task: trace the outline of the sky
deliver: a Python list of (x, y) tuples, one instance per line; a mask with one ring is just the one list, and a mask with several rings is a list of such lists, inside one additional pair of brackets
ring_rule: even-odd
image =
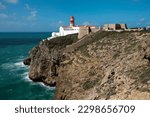
[(125, 23), (130, 27), (149, 26), (150, 24), (150, 0), (73, 0), (20, 0), (0, 0), (0, 32), (46, 32), (57, 31), (60, 26), (68, 26), (69, 24), (69, 20), (70, 16), (74, 16), (76, 25), (93, 25), (100, 26), (107, 23)]

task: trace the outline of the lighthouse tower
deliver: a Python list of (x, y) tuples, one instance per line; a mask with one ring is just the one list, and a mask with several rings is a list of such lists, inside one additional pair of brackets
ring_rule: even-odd
[(70, 19), (70, 27), (76, 26), (75, 25), (75, 20), (74, 16), (71, 16)]

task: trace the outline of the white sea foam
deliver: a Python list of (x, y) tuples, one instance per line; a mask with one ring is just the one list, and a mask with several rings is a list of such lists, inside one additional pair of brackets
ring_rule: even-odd
[(22, 63), (24, 62), (19, 62), (21, 61), (14, 63), (11, 62), (5, 63), (0, 66), (2, 69), (6, 69), (11, 71), (14, 70), (12, 71), (17, 70), (19, 69), (22, 68), (28, 69), (29, 68)]
[(18, 62), (14, 63), (14, 66), (19, 67), (24, 67), (24, 68), (28, 66), (26, 66), (22, 63), (24, 62)]
[(24, 81), (29, 82), (33, 82), (29, 79), (28, 74), (28, 72), (26, 72), (21, 75)]
[(46, 88), (50, 90), (55, 90), (55, 87), (52, 87), (48, 86), (41, 82), (37, 83), (42, 87)]
[(8, 69), (6, 70), (10, 69), (13, 69), (14, 65), (11, 63), (5, 63), (1, 65), (2, 70), (3, 69)]
[(40, 85), (40, 86), (45, 88), (49, 90), (55, 90), (55, 87), (46, 86), (44, 83), (40, 82), (34, 82), (31, 80), (30, 79), (28, 75), (28, 72), (26, 72), (22, 74), (23, 79), (26, 83), (27, 82), (31, 83), (31, 85)]
[(25, 70), (25, 72), (21, 74), (20, 74), (22, 79), (26, 82), (32, 83), (30, 84), (32, 85), (38, 85), (47, 89), (48, 90), (55, 90), (55, 87), (46, 86), (44, 83), (40, 82), (34, 82), (31, 80), (30, 79), (28, 75), (28, 70), (26, 70), (30, 67), (24, 65), (22, 61), (24, 60), (20, 59), (18, 60), (16, 61), (18, 62), (13, 63), (11, 62), (2, 64), (0, 67), (3, 69), (7, 70), (12, 72), (21, 70)]

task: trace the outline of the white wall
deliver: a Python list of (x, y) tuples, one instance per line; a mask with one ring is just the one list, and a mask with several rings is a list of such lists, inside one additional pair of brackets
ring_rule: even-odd
[(58, 32), (53, 32), (52, 35), (52, 37), (55, 37), (60, 36), (60, 33)]
[(52, 37), (48, 38), (49, 39), (61, 36), (65, 36), (71, 34), (79, 33), (79, 27), (60, 27), (59, 30), (59, 32), (52, 32)]
[(60, 32), (60, 36), (65, 36), (71, 34), (79, 33), (79, 27), (60, 27), (59, 32)]

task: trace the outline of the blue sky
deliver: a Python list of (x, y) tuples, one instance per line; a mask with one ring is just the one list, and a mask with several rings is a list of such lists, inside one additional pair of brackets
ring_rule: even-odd
[(141, 26), (145, 26), (150, 25), (150, 0), (73, 0), (19, 0), (0, 0), (0, 32), (30, 32), (57, 31), (59, 26), (65, 25), (69, 25), (69, 17), (73, 15), (74, 17), (75, 15), (76, 25), (95, 25), (99, 26), (104, 24), (107, 23), (127, 23), (129, 27)]

